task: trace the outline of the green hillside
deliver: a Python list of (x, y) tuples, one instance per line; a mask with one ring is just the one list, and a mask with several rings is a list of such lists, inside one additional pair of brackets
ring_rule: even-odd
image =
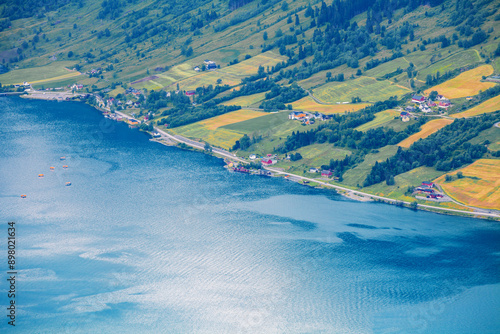
[[(500, 75), (499, 11), (494, 0), (405, 0), (399, 1), (371, 0), (217, 0), (211, 1), (177, 0), (82, 0), (75, 2), (52, 0), (42, 2), (8, 0), (0, 5), (0, 89), (23, 89), (8, 87), (28, 81), (36, 89), (65, 89), (75, 83), (83, 85), (83, 91), (94, 94), (112, 110), (121, 110), (140, 120), (144, 129), (160, 126), (215, 146), (232, 149), (241, 155), (274, 153), (282, 157), (295, 154), (303, 159), (278, 162), (281, 168), (300, 173), (312, 166), (335, 169), (336, 182), (382, 193), (384, 188), (411, 176), (438, 176), (484, 157), (496, 159), (496, 137), (488, 139), (493, 132), (473, 122), (463, 125), (474, 130), (465, 138), (450, 137), (455, 143), (450, 154), (436, 153), (438, 138), (451, 135), (443, 127), (422, 141), (435, 149), (428, 157), (415, 145), (400, 152), (396, 145), (416, 132), (432, 117), (457, 118), (453, 126), (459, 126), (463, 112), (494, 100), (500, 93), (500, 85), (486, 82), (486, 76), (475, 79), (488, 89), (477, 90), (474, 96), (452, 98), (447, 109), (435, 107), (426, 114), (417, 109), (404, 123), (398, 114), (411, 103), (412, 94), (433, 95), (430, 91), (467, 71), (486, 64), (493, 75)], [(370, 102), (369, 106), (359, 111), (334, 115), (331, 121), (301, 122), (287, 118), (293, 103), (310, 94), (317, 105), (345, 104), (348, 111), (358, 110), (351, 103)], [(236, 111), (242, 107), (274, 113), (206, 129), (206, 120)], [(496, 120), (497, 112), (484, 117), (476, 110), (473, 116), (489, 125)], [(459, 82), (447, 88), (461, 90), (470, 83)], [(386, 172), (378, 168), (379, 158), (387, 160)], [(492, 143), (489, 150), (479, 148), (486, 139)], [(400, 184), (405, 186), (418, 184), (418, 180)], [(416, 155), (411, 159), (403, 156), (405, 152)]]

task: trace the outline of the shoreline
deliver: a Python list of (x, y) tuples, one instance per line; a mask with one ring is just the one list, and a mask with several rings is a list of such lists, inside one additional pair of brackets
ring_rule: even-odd
[[(328, 183), (318, 180), (274, 169), (267, 166), (262, 166), (263, 169), (273, 172), (276, 175), (287, 175), (311, 182), (318, 183), (321, 188), (327, 187), (337, 190), (337, 193), (347, 198), (361, 202), (378, 201), (388, 204), (400, 206), (415, 210), (420, 210), (443, 214), (454, 215), (465, 215), (470, 218), (489, 219), (500, 221), (500, 214), (498, 213), (469, 211), (440, 207), (424, 204), (418, 204), (416, 208), (411, 207), (412, 203), (381, 196), (371, 194)], [(184, 137), (179, 135), (173, 135), (155, 126), (152, 128), (162, 136), (158, 138), (153, 137), (152, 140), (166, 146), (177, 146), (182, 143), (205, 154), (204, 144)], [(218, 155), (223, 159), (227, 158), (232, 159), (240, 163), (249, 164), (248, 161), (235, 155), (223, 149), (212, 147), (211, 155)], [(101, 106), (104, 104), (101, 98), (93, 94), (89, 95), (96, 97), (97, 105), (92, 105), (84, 100), (78, 100), (74, 102), (82, 102), (94, 108), (102, 113), (108, 113), (112, 111)], [(61, 101), (56, 98), (40, 97), (29, 94), (19, 96), (23, 98), (45, 100), (52, 101), (56, 100)], [(115, 113), (126, 119), (134, 119), (121, 111), (115, 111)], [(68, 92), (59, 92), (54, 94), (68, 95)], [(72, 97), (80, 97), (83, 95), (78, 95), (70, 93)], [(167, 142), (163, 141), (167, 138)]]

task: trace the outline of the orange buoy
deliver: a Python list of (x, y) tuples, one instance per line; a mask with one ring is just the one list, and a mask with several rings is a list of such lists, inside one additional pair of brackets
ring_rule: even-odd
[(67, 165), (63, 165), (63, 168), (68, 168), (68, 166)]
[(66, 182), (66, 186), (71, 186), (71, 182)]
[(38, 178), (39, 176), (40, 178), (45, 176), (43, 175), (45, 174), (38, 174)]
[(59, 160), (65, 160), (67, 158), (64, 156), (59, 158), (61, 159)]
[(24, 193), (22, 196), (21, 194), (21, 198), (26, 198), (27, 197)]
[(56, 168), (54, 167), (50, 167), (51, 170), (54, 170)]

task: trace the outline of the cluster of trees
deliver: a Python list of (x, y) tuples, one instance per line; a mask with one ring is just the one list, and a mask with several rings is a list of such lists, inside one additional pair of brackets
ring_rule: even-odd
[(104, 0), (101, 4), (102, 9), (99, 12), (97, 18), (100, 19), (106, 19), (109, 15), (109, 18), (113, 20), (119, 17), (123, 10), (125, 3), (119, 0)]
[(442, 76), (438, 70), (435, 75), (428, 74), (426, 77), (426, 85), (428, 86), (432, 86), (437, 85), (450, 79), (458, 75), (461, 71), (460, 69), (454, 69), (456, 70), (447, 71)]
[(395, 107), (397, 103), (396, 99), (392, 99), (382, 102), (377, 102), (375, 105), (365, 108), (358, 112), (344, 115), (333, 115), (332, 120), (313, 129), (301, 132), (302, 131), (293, 132), (292, 135), (288, 136), (284, 143), (275, 150), (281, 153), (286, 153), (302, 147), (317, 143), (332, 143), (337, 146), (363, 149), (372, 149), (381, 147), (398, 140), (402, 140), (412, 133), (418, 130), (419, 124), (412, 125), (405, 131), (398, 133), (391, 129), (382, 128), (374, 129), (364, 132), (354, 130), (355, 127), (368, 122), (375, 118), (374, 113)]
[(480, 158), (487, 152), (487, 148), (483, 145), (474, 145), (468, 141), (475, 137), (482, 131), (492, 126), (498, 119), (500, 115), (500, 111), (497, 112), (480, 116), (475, 118), (459, 119), (430, 136), (416, 142), (407, 150), (399, 148), (397, 153), (392, 157), (381, 163), (376, 163), (365, 180), (363, 186), (368, 186), (383, 181), (400, 174), (421, 166), (435, 167), (438, 171), (449, 171), (471, 163)]
[(271, 89), (271, 91), (265, 94), (266, 100), (259, 106), (266, 111), (277, 110), (281, 110), (286, 109), (285, 103), (288, 103), (296, 101), (308, 95), (304, 90), (295, 83), (290, 86), (284, 86), (274, 85)]
[[(25, 0), (21, 1), (17, 0), (3, 0), (2, 3), (2, 8), (0, 13), (0, 17), (9, 19), (9, 21), (23, 18), (32, 17), (43, 17), (45, 12), (53, 11), (71, 2), (70, 0), (46, 0), (42, 1), (36, 0)], [(84, 0), (77, 1), (79, 8), (84, 6)]]
[(262, 136), (253, 136), (251, 139), (246, 133), (243, 137), (238, 140), (237, 140), (232, 148), (232, 150), (239, 150), (237, 149), (245, 150), (249, 148), (252, 145), (259, 142), (261, 139), (262, 141)]
[(265, 92), (273, 88), (277, 84), (272, 80), (267, 78), (253, 82), (249, 82), (241, 86), (240, 90), (233, 90), (229, 95), (222, 97), (212, 100), (217, 104), (227, 101), (240, 96), (252, 95), (253, 94)]

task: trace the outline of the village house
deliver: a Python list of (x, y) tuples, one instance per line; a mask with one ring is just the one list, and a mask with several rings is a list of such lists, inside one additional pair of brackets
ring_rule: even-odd
[(320, 171), (316, 168), (310, 168), (309, 171), (309, 173), (317, 173)]
[(408, 112), (414, 112), (416, 110), (415, 107), (411, 106), (408, 106), (404, 109)]
[(207, 60), (204, 61), (204, 65), (205, 64), (207, 69), (209, 70), (213, 70), (217, 69), (217, 66), (215, 61), (212, 61), (207, 59)]
[(440, 101), (438, 105), (439, 108), (448, 109), (451, 105), (451, 103), (449, 102)]
[(328, 178), (332, 176), (332, 171), (328, 170), (322, 170), (321, 175), (322, 177), (326, 177)]
[(417, 103), (424, 103), (425, 101), (425, 97), (420, 95), (414, 95), (412, 98), (412, 102)]
[(256, 155), (255, 154), (251, 154), (249, 157), (250, 160), (255, 160), (256, 159)]
[(191, 96), (195, 95), (195, 91), (193, 90), (188, 90), (190, 91), (186, 91), (185, 94), (187, 96)]
[(435, 186), (435, 184), (433, 182), (429, 181), (423, 181), (421, 185), (423, 187), (434, 188)]
[(277, 162), (278, 161), (267, 158), (265, 158), (261, 160), (261, 163), (264, 165), (271, 165)]
[(199, 72), (200, 70), (200, 69), (197, 65), (195, 68), (194, 66), (194, 71)]

